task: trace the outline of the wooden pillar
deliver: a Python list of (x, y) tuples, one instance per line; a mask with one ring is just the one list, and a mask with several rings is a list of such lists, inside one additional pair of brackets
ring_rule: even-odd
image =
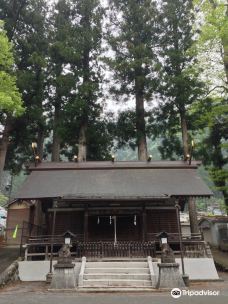
[(46, 211), (45, 209), (45, 222), (46, 230), (46, 234), (49, 235), (51, 234), (50, 229), (50, 214), (47, 209)]
[(88, 241), (88, 208), (86, 208), (84, 212), (84, 241)]
[(189, 198), (188, 203), (189, 216), (190, 226), (191, 234), (199, 233), (199, 230), (197, 216), (197, 211), (196, 207), (195, 200), (194, 198)]
[(145, 207), (143, 207), (142, 214), (142, 240), (143, 242), (147, 241), (147, 215)]

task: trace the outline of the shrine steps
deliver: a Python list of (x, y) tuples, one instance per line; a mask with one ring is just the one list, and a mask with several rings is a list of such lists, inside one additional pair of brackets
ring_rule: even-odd
[(151, 274), (149, 269), (148, 262), (144, 260), (143, 262), (122, 261), (124, 262), (116, 261), (90, 262), (86, 262), (83, 278), (83, 288), (146, 288), (152, 288)]

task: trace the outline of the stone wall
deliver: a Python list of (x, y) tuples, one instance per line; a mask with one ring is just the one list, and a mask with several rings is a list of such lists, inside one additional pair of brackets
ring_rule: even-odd
[(2, 288), (7, 284), (11, 282), (13, 282), (19, 280), (18, 262), (16, 261), (12, 263), (5, 271), (0, 274), (0, 288)]

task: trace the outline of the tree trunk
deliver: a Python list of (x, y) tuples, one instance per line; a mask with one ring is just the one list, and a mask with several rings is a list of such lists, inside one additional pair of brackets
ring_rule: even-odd
[(0, 177), (2, 174), (4, 169), (6, 157), (9, 142), (9, 138), (10, 132), (12, 128), (12, 122), (10, 117), (7, 117), (5, 122), (5, 126), (3, 132), (2, 137), (0, 140)]
[(61, 143), (60, 137), (58, 133), (58, 128), (60, 116), (60, 104), (58, 101), (55, 106), (54, 120), (53, 127), (53, 135), (52, 152), (52, 161), (54, 162), (58, 162), (60, 159), (60, 141)]
[(188, 159), (187, 158), (188, 153), (189, 155), (188, 138), (188, 133), (187, 124), (186, 120), (185, 111), (180, 111), (181, 126), (182, 138), (183, 150), (184, 156), (184, 160)]
[[(223, 58), (224, 68), (226, 77), (226, 81), (228, 85), (228, 35), (226, 32), (226, 36), (225, 34), (222, 40), (223, 50)], [(226, 17), (228, 20), (228, 0), (227, 0), (226, 7)]]
[(43, 151), (44, 137), (45, 137), (43, 128), (41, 126), (38, 131), (37, 142), (37, 151), (38, 155), (40, 158), (41, 161), (43, 158)]
[(79, 138), (78, 155), (78, 161), (82, 162), (85, 161), (86, 161), (87, 153), (87, 138), (86, 134), (87, 130), (87, 122), (84, 122), (81, 126), (79, 132)]
[(194, 234), (199, 233), (199, 230), (197, 216), (197, 212), (195, 200), (194, 198), (189, 198), (188, 205), (189, 212), (189, 216), (190, 226), (191, 234)]
[[(82, 62), (83, 68), (83, 80), (84, 90), (87, 90), (83, 92), (84, 104), (83, 114), (81, 120), (80, 128), (79, 132), (78, 153), (78, 161), (86, 161), (87, 157), (87, 132), (88, 124), (89, 106), (92, 100), (91, 99), (91, 95), (88, 89), (85, 88), (89, 87), (90, 80), (90, 68), (89, 64), (90, 60), (90, 49), (89, 47), (90, 43), (88, 40), (84, 47), (83, 54), (83, 58)], [(83, 17), (82, 20), (82, 24), (87, 33), (87, 31), (91, 31), (89, 12), (87, 11)]]
[(226, 213), (228, 216), (228, 193), (226, 190), (224, 193), (223, 191), (225, 205), (226, 209)]
[(136, 95), (136, 128), (137, 136), (138, 156), (138, 160), (143, 161), (147, 160), (147, 143), (146, 139), (145, 120), (145, 115), (144, 104), (143, 93), (139, 92), (137, 92)]

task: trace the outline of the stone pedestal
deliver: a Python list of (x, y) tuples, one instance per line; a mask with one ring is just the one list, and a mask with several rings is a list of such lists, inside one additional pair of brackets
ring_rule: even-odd
[(76, 277), (74, 269), (74, 264), (73, 267), (55, 267), (51, 282), (50, 289), (75, 289), (76, 287)]
[(181, 274), (180, 273), (179, 268), (179, 264), (175, 263), (160, 263), (158, 264), (159, 270), (159, 275), (157, 284), (156, 288), (176, 288), (174, 287), (180, 288), (185, 287), (185, 285)]
[(64, 290), (69, 289), (75, 289), (76, 287), (76, 277), (74, 269), (75, 265), (72, 262), (70, 250), (70, 245), (64, 244), (66, 245), (63, 245), (59, 252), (59, 256), (57, 264), (54, 265), (54, 271), (51, 282), (50, 289), (60, 289)]
[(49, 284), (51, 283), (53, 275), (54, 274), (49, 272), (46, 276), (46, 283)]

